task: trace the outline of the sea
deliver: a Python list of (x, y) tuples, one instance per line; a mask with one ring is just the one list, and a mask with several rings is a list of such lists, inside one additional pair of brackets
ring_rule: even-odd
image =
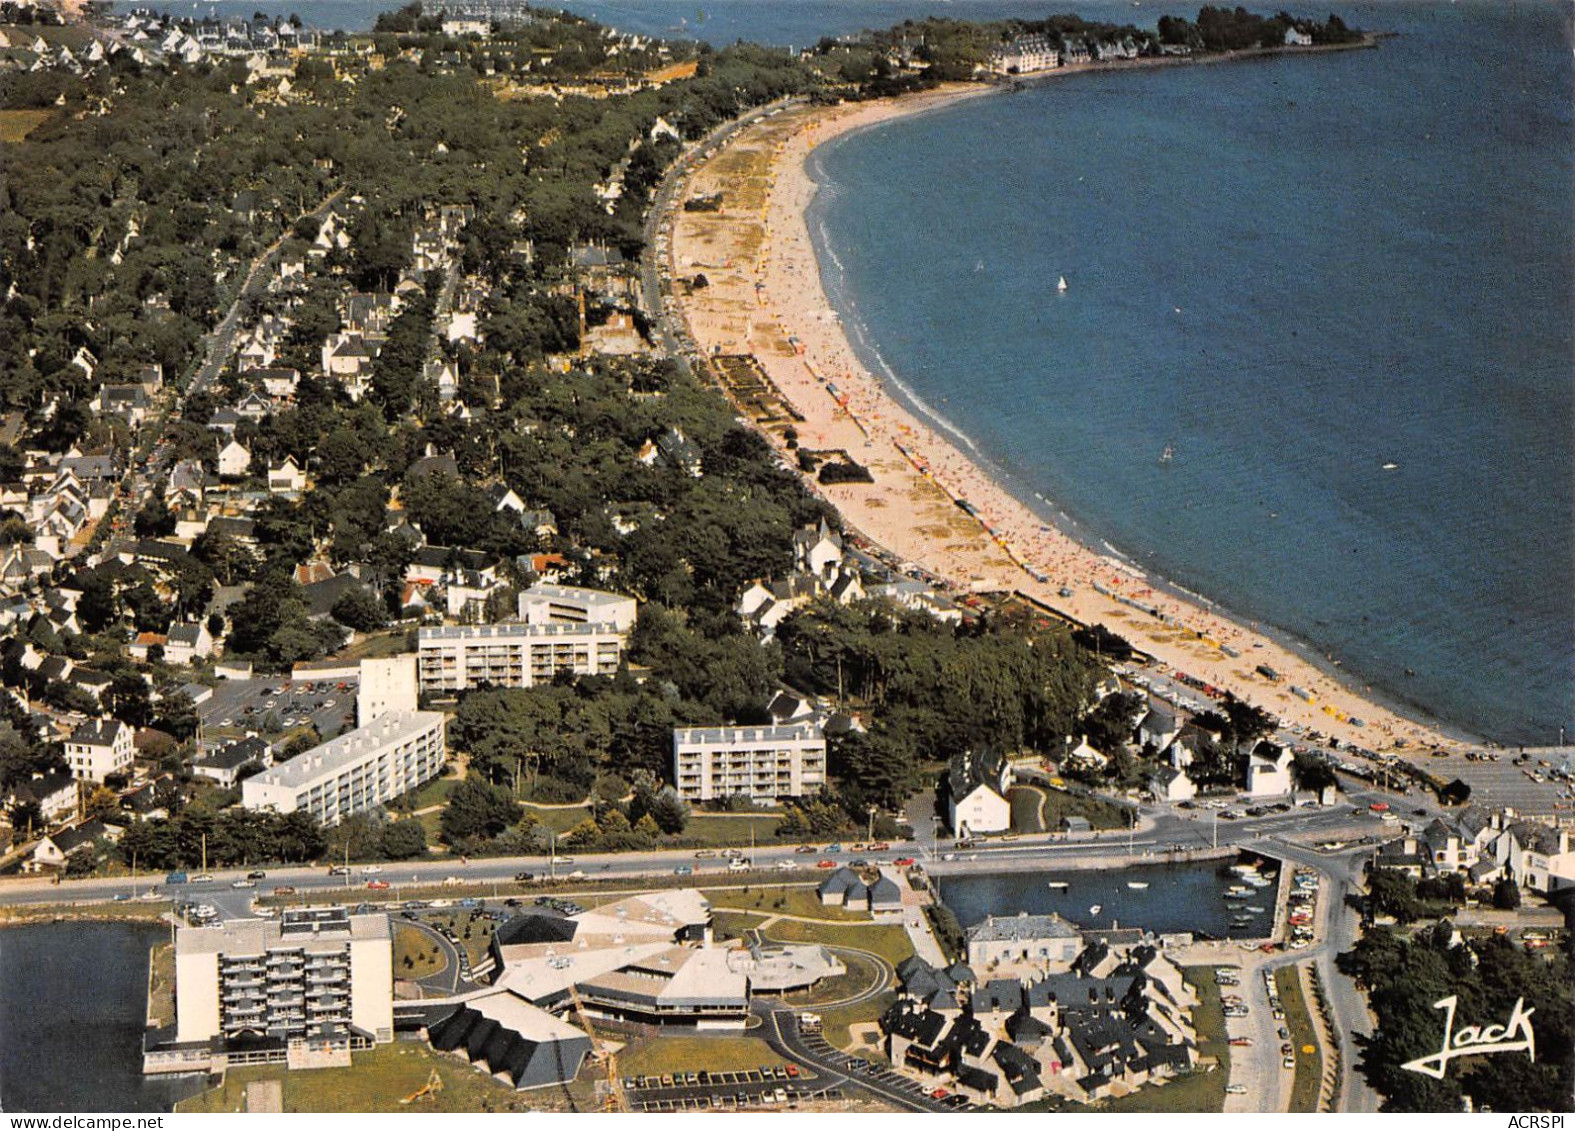
[(1472, 2), (1337, 8), (1352, 25), (1398, 33), (1370, 51), (1063, 77), (847, 136), (813, 153), (811, 171), (823, 185), (810, 213), (828, 291), (871, 369), (1042, 515), (1092, 544), (1282, 637), (1349, 683), (1458, 731), (1507, 743), (1552, 744), (1575, 725), (1575, 261), (1571, 6)]
[(144, 1078), (141, 1073), (149, 951), (155, 943), (168, 939), (168, 929), (159, 925), (125, 922), (63, 922), (0, 928), (0, 1110), (7, 1112), (169, 1112), (176, 1101), (201, 1089), (203, 1078)]
[[(937, 877), (940, 898), (965, 929), (990, 917), (1055, 913), (1077, 926), (1089, 928), (1140, 927), (1157, 933), (1182, 932), (1215, 939), (1266, 937), (1272, 928), (1277, 887), (1254, 888), (1250, 897), (1226, 900), (1228, 889), (1247, 885), (1228, 870), (1234, 859), (1185, 863), (1141, 865), (1123, 869), (984, 873)], [(1266, 879), (1278, 875), (1273, 866), (1263, 869)]]

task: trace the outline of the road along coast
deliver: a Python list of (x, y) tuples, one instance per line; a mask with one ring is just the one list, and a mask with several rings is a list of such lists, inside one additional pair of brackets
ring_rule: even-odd
[[(805, 213), (818, 188), (805, 163), (813, 149), (848, 133), (990, 93), (991, 88), (962, 84), (907, 97), (823, 107), (794, 105), (753, 123), (692, 166), (659, 226), (665, 235), (663, 267), (672, 281), (672, 306), (713, 378), (791, 462), (790, 444), (837, 460), (839, 452), (869, 470), (873, 483), (810, 484), (838, 508), (847, 525), (902, 558), (946, 579), (959, 591), (1016, 591), (1081, 623), (1103, 623), (1165, 666), (1222, 689), (1283, 719), (1366, 748), (1422, 756), (1429, 747), (1460, 749), (1462, 742), (1396, 712), (1335, 679), (1288, 645), (1148, 577), (1118, 557), (1080, 544), (995, 482), (956, 439), (901, 404), (862, 364), (825, 292)], [(682, 202), (718, 196), (720, 207), (689, 211)]]

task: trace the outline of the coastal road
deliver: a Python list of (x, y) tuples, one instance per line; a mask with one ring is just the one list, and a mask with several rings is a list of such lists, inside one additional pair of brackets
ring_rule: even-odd
[[(696, 886), (770, 882), (815, 882), (828, 871), (815, 865), (826, 858), (843, 865), (854, 859), (885, 860), (906, 854), (908, 847), (900, 842), (884, 853), (854, 852), (801, 854), (791, 846), (758, 847), (752, 854), (753, 869), (734, 873), (722, 859), (697, 859), (692, 851), (664, 851), (549, 858), (536, 856), (466, 860), (449, 857), (386, 865), (376, 879), (392, 885), (382, 896), (398, 900), (400, 887), (444, 884), (490, 886), (495, 897), (531, 890), (513, 879), (521, 871), (563, 882), (642, 878), (673, 880), (679, 867), (694, 869), (684, 877)], [(1215, 835), (1221, 847), (1254, 842), (1268, 836), (1349, 839), (1387, 827), (1371, 819), (1352, 817), (1349, 806), (1324, 810), (1294, 810), (1253, 820), (1219, 822), (1216, 831), (1205, 817), (1183, 817), (1155, 810), (1150, 829), (1130, 837), (1118, 831), (1071, 841), (1044, 835), (982, 842), (966, 852), (951, 852), (955, 860), (926, 859), (923, 866), (939, 874), (1042, 869), (1064, 862), (1159, 861), (1173, 855), (1172, 845), (1199, 850), (1213, 845)], [(79, 880), (55, 885), (47, 878), (16, 878), (0, 882), (0, 904), (97, 902), (140, 894), (155, 886), (161, 894), (223, 905), (286, 885), (303, 894), (338, 894), (351, 903), (366, 896), (367, 876), (328, 876), (324, 866), (266, 866), (267, 875), (253, 891), (228, 896), (230, 882), (244, 878), (249, 867), (217, 870), (210, 884), (165, 885), (156, 875)]]
[(655, 192), (644, 222), (644, 249), (641, 260), (639, 296), (642, 308), (651, 320), (653, 335), (660, 350), (686, 368), (696, 346), (678, 328), (667, 307), (669, 277), (668, 238), (667, 229), (672, 210), (679, 206), (689, 175), (718, 148), (726, 144), (741, 130), (792, 105), (802, 99), (787, 98), (760, 107), (711, 131), (702, 140), (690, 144), (665, 173)]

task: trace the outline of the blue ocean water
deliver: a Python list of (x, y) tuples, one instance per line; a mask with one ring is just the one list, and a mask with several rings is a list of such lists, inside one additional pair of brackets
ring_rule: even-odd
[(1347, 677), (1459, 727), (1507, 742), (1551, 742), (1575, 722), (1575, 269), (1575, 188), (1570, 7), (1479, 2), (1350, 9), (1351, 23), (1400, 32), (1373, 51), (1062, 78), (841, 138), (811, 158), (824, 187), (810, 213), (828, 289), (869, 356), (969, 439), (1023, 499), (1051, 498), (1091, 542), (1105, 540), (1148, 569), (1300, 641), (1310, 656), (1339, 660)]
[(176, 1102), (203, 1089), (203, 1077), (145, 1078), (141, 1073), (150, 947), (170, 937), (167, 928), (148, 922), (64, 922), (0, 928), (0, 1109), (9, 1112), (170, 1112)]
[(986, 918), (1055, 912), (1076, 925), (1087, 927), (1139, 926), (1155, 932), (1185, 931), (1214, 938), (1265, 936), (1273, 922), (1275, 889), (1270, 886), (1246, 900), (1226, 900), (1226, 891), (1243, 880), (1230, 874), (1226, 860), (1179, 864), (1152, 864), (1109, 870), (977, 873), (937, 878), (941, 899), (966, 929)]
[[(1043, 18), (1045, 5), (1028, 0), (731, 0), (549, 0), (531, 7), (563, 9), (626, 32), (672, 39), (692, 39), (722, 46), (739, 40), (779, 47), (805, 47), (825, 36), (839, 36), (932, 16), (962, 19)], [(380, 12), (403, 7), (402, 0), (115, 0), (115, 8), (148, 7), (188, 17), (248, 18), (258, 10), (274, 19), (297, 13), (306, 25), (320, 29), (369, 30)], [(1124, 23), (1134, 19), (1132, 6), (1119, 0), (1102, 0), (1075, 6), (1085, 16)], [(441, 0), (426, 0), (426, 10), (441, 8)]]

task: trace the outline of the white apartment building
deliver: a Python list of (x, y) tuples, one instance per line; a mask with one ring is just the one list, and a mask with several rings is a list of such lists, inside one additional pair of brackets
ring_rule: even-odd
[(340, 907), (282, 911), (278, 920), (244, 919), (208, 927), (179, 929), (176, 934), (176, 1042), (248, 1042), (252, 1048), (263, 1042), (281, 1051), (291, 1042), (338, 1043), (344, 1050), (393, 1040), (393, 972), (391, 932), (387, 913), (353, 914)]
[(520, 594), (518, 600), (518, 619), (529, 624), (590, 624), (609, 625), (620, 632), (627, 633), (633, 629), (637, 615), (637, 602), (635, 598), (593, 589), (544, 583), (539, 582)]
[(242, 805), (249, 809), (271, 809), (284, 814), (305, 809), (325, 825), (332, 825), (349, 816), (372, 809), (414, 789), (441, 772), (445, 754), (445, 718), (441, 712), (393, 711), (242, 782)]
[(618, 671), (627, 634), (608, 624), (506, 624), (420, 628), (417, 659), (418, 680), (420, 692), (441, 694), (470, 689), (484, 683), (499, 687), (526, 688), (551, 681), (562, 670), (579, 675), (613, 675)]
[(357, 701), (357, 726), (365, 726), (379, 716), (397, 711), (413, 712), (419, 708), (416, 674), (416, 656), (409, 654), (383, 658), (365, 659), (360, 662)]
[(826, 741), (821, 726), (806, 724), (784, 726), (675, 728), (673, 736), (673, 772), (678, 794), (687, 801), (705, 801), (737, 794), (764, 801), (816, 794), (826, 782)]
[(88, 720), (77, 727), (65, 744), (65, 757), (72, 776), (78, 780), (102, 782), (111, 774), (129, 771), (134, 757), (134, 733), (130, 726), (114, 718)]

